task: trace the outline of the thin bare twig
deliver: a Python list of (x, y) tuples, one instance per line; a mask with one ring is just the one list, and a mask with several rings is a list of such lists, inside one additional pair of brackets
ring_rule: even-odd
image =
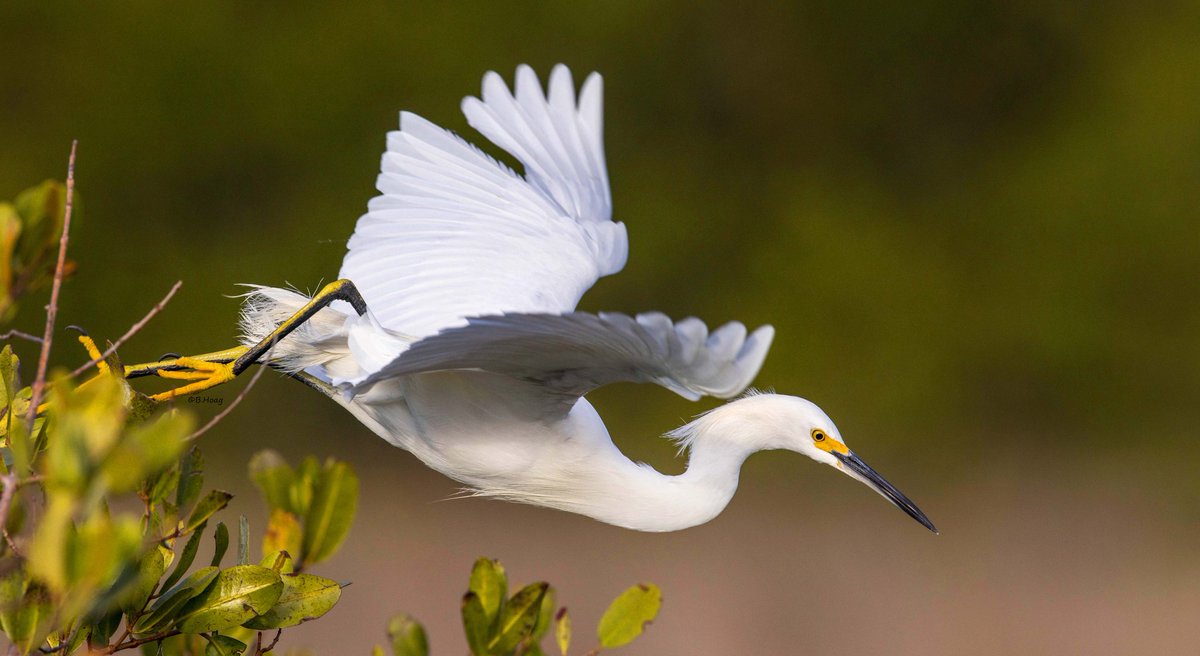
[(69, 158), (64, 209), (64, 217), (58, 255), (44, 330), (36, 377), (33, 384), (27, 421), (31, 433), (37, 410), (43, 395), (54, 326), (58, 308), (58, 299), (63, 279), (73, 202), (75, 161), (76, 161), (77, 140), (73, 140)]
[(177, 281), (166, 294), (144, 317), (134, 324), (119, 338), (103, 352), (100, 359), (87, 362), (71, 372), (70, 376), (74, 377), (81, 374), (116, 352), (118, 348), (139, 331), (159, 312), (165, 307), (182, 285), (182, 281)]
[(259, 368), (246, 386), (233, 400), (229, 405), (216, 415), (209, 420), (206, 424), (185, 438), (185, 442), (190, 442), (198, 438), (225, 418), (245, 397), (255, 385), (263, 374), (270, 366), (264, 363), (269, 361), (274, 349), (273, 345), (272, 348), (263, 358), (264, 364), (260, 364)]
[(181, 632), (173, 629), (156, 634), (148, 637), (124, 640), (108, 646), (101, 651), (95, 652), (99, 654), (110, 654), (121, 651), (138, 647), (145, 644), (159, 641), (177, 635)]
[(280, 630), (275, 630), (275, 639), (271, 639), (271, 644), (267, 645), (265, 649), (263, 647), (263, 631), (258, 631), (258, 639), (254, 647), (254, 656), (262, 656), (271, 650), (275, 649), (275, 645), (280, 644), (280, 637), (283, 633), (282, 627)]
[(14, 337), (37, 343), (42, 343), (42, 338), (14, 329), (8, 331), (0, 336), (0, 340), (4, 340), (6, 341)]
[(14, 555), (20, 558), (24, 558), (20, 550), (15, 543), (7, 528), (3, 528), (0, 532), (3, 534), (3, 538), (5, 542)]
[(18, 486), (18, 478), (15, 471), (8, 471), (10, 472), (0, 477), (0, 485), (4, 486), (0, 494), (0, 531), (3, 531), (5, 539), (8, 539), (7, 528), (7, 522), (11, 509), (16, 490)]

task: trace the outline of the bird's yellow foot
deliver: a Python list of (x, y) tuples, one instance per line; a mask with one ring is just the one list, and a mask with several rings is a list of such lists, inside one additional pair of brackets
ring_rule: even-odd
[(173, 365), (185, 368), (177, 370), (158, 369), (154, 374), (163, 378), (195, 381), (188, 384), (149, 396), (154, 401), (164, 401), (177, 397), (196, 393), (230, 381), (234, 379), (233, 363), (212, 362), (184, 356), (174, 360)]
[(89, 357), (89, 358), (96, 361), (96, 366), (101, 374), (109, 373), (110, 369), (108, 363), (104, 360), (102, 352), (98, 348), (94, 341), (87, 333), (81, 330), (77, 340), (82, 344)]

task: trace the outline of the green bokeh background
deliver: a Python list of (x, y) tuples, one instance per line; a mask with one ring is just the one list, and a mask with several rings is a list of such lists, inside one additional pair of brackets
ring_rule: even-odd
[[(180, 279), (185, 284), (173, 304), (120, 353), (128, 361), (228, 347), (235, 333), (237, 282), (314, 287), (335, 277), (352, 225), (370, 197), (385, 135), (405, 108), (477, 140), (457, 109), (460, 97), (477, 91), (482, 72), (530, 63), (543, 75), (559, 61), (606, 76), (606, 141), (616, 216), (630, 229), (630, 264), (587, 294), (580, 307), (775, 324), (778, 337), (757, 384), (812, 399), (829, 411), (852, 446), (921, 504), (945, 532), (934, 539), (864, 490), (784, 453), (750, 461), (738, 500), (709, 526), (669, 536), (639, 536), (562, 514), (481, 501), (434, 503), (456, 487), (369, 434), (338, 408), (289, 381), (269, 377), (221, 428), (205, 437), (215, 484), (241, 492), (242, 509), (262, 524), (241, 464), (258, 448), (344, 456), (362, 471), (365, 501), (348, 550), (327, 567), (358, 574), (331, 618), (285, 634), (285, 644), (317, 646), (323, 654), (366, 653), (392, 611), (411, 610), (430, 624), (435, 653), (461, 651), (456, 602), (474, 554), (500, 556), (517, 578), (549, 577), (584, 627), (624, 585), (643, 577), (663, 584), (664, 616), (629, 653), (943, 653), (1099, 653), (1194, 648), (1200, 637), (1184, 619), (1200, 610), (1196, 472), (1200, 381), (1200, 11), (1196, 3), (932, 2), (912, 3), (422, 3), (125, 3), (115, 6), (15, 2), (0, 5), (0, 198), (63, 172), (71, 139), (79, 139), (78, 189), (85, 208), (70, 243), (79, 271), (64, 289), (60, 320), (115, 339)], [(691, 404), (662, 391), (622, 385), (593, 397), (623, 450), (670, 472), (682, 469), (670, 444), (654, 437), (714, 403)], [(39, 299), (28, 303), (17, 327), (37, 329)], [(84, 358), (63, 341), (53, 361), (73, 366)]]

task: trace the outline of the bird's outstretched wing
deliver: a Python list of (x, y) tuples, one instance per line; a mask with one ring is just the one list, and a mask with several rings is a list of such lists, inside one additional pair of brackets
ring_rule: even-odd
[(662, 313), (645, 313), (634, 317), (612, 313), (591, 314), (575, 312), (563, 315), (513, 314), (470, 318), (466, 326), (448, 329), (416, 342), (398, 358), (362, 382), (362, 388), (386, 378), (433, 371), (474, 369), (494, 372), (540, 383), (551, 393), (576, 397), (605, 384), (624, 381), (660, 384), (693, 401), (705, 394), (727, 399), (746, 389), (762, 365), (775, 331), (767, 324), (749, 334), (741, 323), (731, 322), (710, 333), (703, 322), (693, 317), (674, 323)]
[(595, 72), (587, 78), (577, 100), (569, 69), (561, 65), (553, 69), (546, 94), (532, 69), (520, 66), (512, 93), (494, 71), (484, 76), (482, 98), (466, 97), (462, 107), (470, 125), (523, 164), (524, 178), (448, 131), (411, 113), (401, 113), (400, 130), (389, 133), (377, 187), (382, 194), (371, 200), (367, 214), (359, 219), (339, 276), (353, 280), (382, 326), (416, 337), (429, 336), (446, 327), (465, 325), (465, 317), (516, 312), (569, 313), (598, 278), (621, 270), (628, 252), (625, 225), (611, 221), (611, 203), (602, 143), (602, 79)]

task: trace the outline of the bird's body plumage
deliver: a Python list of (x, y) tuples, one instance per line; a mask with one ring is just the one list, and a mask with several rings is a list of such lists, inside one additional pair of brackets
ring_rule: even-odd
[[(599, 277), (620, 271), (629, 252), (624, 224), (613, 221), (602, 140), (601, 79), (594, 73), (586, 80), (577, 100), (571, 75), (561, 64), (552, 72), (546, 94), (530, 68), (519, 67), (513, 93), (494, 72), (484, 77), (482, 98), (462, 101), (469, 123), (523, 164), (523, 177), (450, 132), (407, 112), (401, 115), (401, 130), (389, 134), (377, 187), (381, 191), (358, 222), (340, 273), (359, 289), (368, 309), (361, 315), (344, 303), (333, 303), (273, 347), (272, 364), (319, 378), (337, 392), (331, 395), (374, 432), (480, 495), (577, 512), (612, 524), (647, 531), (676, 530), (708, 521), (723, 509), (735, 492), (742, 461), (755, 450), (789, 448), (841, 467), (833, 456), (811, 445), (809, 433), (819, 429), (841, 440), (822, 410), (800, 398), (770, 394), (752, 395), (724, 405), (674, 433), (691, 452), (687, 472), (671, 477), (624, 457), (584, 394), (611, 382), (656, 383), (692, 400), (707, 394), (728, 399), (742, 392), (758, 373), (774, 333), (768, 325), (751, 332), (735, 321), (711, 332), (698, 318), (674, 322), (660, 314), (588, 314), (574, 311), (580, 297)], [(257, 286), (247, 295), (242, 324), (246, 344), (260, 342), (310, 299), (288, 290)]]

